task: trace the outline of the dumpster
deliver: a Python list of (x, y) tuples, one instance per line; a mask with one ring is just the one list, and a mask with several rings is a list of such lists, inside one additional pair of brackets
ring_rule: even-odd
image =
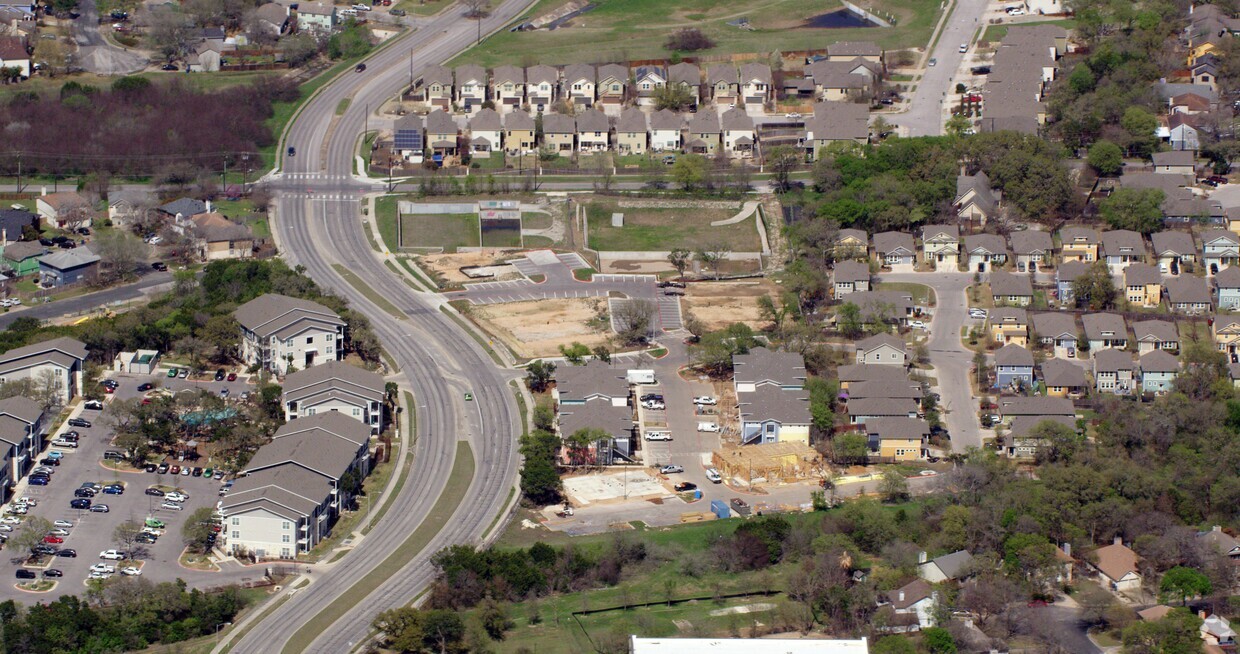
[(726, 501), (720, 500), (712, 500), (711, 505), (711, 510), (719, 519), (726, 519), (730, 517), (731, 510)]

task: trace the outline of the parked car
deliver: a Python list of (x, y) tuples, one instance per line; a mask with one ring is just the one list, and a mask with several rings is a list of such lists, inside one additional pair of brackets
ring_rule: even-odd
[(193, 477), (201, 477), (203, 473), (203, 468), (199, 467), (195, 467), (192, 472)]
[(665, 465), (658, 469), (661, 474), (668, 474), (683, 473), (684, 469), (681, 465), (668, 464), (670, 465)]
[(109, 450), (104, 452), (103, 459), (107, 460), (124, 461), (124, 455), (122, 452)]
[(109, 560), (122, 560), (126, 558), (124, 553), (114, 549), (100, 551), (99, 558)]
[(37, 575), (34, 571), (22, 568), (16, 569), (16, 579), (36, 579)]
[(691, 482), (681, 482), (674, 485), (674, 490), (677, 492), (684, 492), (693, 491), (697, 489), (697, 485)]
[(214, 377), (214, 381), (218, 382), (226, 379), (226, 373), (224, 369), (220, 369), (216, 371)]
[(391, 9), (389, 12), (390, 15), (394, 16), (403, 17), (408, 13), (402, 9)]
[(128, 576), (140, 576), (142, 573), (140, 568), (132, 567), (125, 567), (120, 570), (120, 574)]
[(168, 472), (170, 467), (168, 463), (162, 463), (158, 465), (156, 470), (157, 474), (164, 474)]
[(103, 489), (103, 494), (118, 495), (124, 495), (124, 487), (120, 486), (108, 486)]
[(179, 465), (172, 465), (170, 469), (167, 472), (172, 475), (179, 475), (181, 469)]
[(91, 499), (80, 498), (71, 500), (70, 507), (76, 509), (83, 509), (81, 510), (89, 509), (91, 505)]
[(70, 521), (59, 519), (52, 522), (55, 527), (73, 528), (73, 523)]
[(77, 556), (76, 550), (72, 549), (61, 549), (56, 552), (55, 555), (56, 556), (64, 558), (76, 558)]
[(160, 505), (161, 508), (166, 509), (177, 511), (181, 511), (184, 507), (178, 503), (166, 501)]
[(165, 496), (165, 492), (159, 489), (154, 487), (149, 488), (145, 489), (144, 494), (152, 496), (157, 496), (161, 497)]
[(908, 323), (910, 328), (924, 330), (928, 328), (925, 322), (920, 320), (913, 320)]
[(152, 269), (158, 271), (162, 272), (168, 270), (168, 266), (163, 262), (153, 262), (152, 265)]
[(645, 433), (645, 440), (650, 441), (671, 441), (672, 437), (669, 432), (661, 431), (649, 431)]
[(68, 426), (72, 427), (87, 428), (93, 427), (92, 426), (91, 422), (88, 421), (79, 417), (77, 418), (70, 418), (67, 422)]
[(178, 378), (182, 379), (186, 379), (190, 372), (188, 368), (181, 368), (178, 374)]
[(720, 431), (720, 427), (717, 423), (709, 422), (699, 422), (697, 425), (697, 431), (702, 432), (716, 433)]
[(714, 467), (708, 468), (705, 472), (707, 479), (713, 483), (718, 484), (722, 482), (722, 476)]
[(59, 570), (60, 569), (49, 568), (42, 573), (45, 578), (61, 578), (64, 576), (63, 571)]
[(74, 496), (78, 498), (92, 498), (96, 495), (95, 491), (89, 488), (79, 488), (74, 491)]
[(110, 511), (110, 507), (106, 504), (97, 504), (90, 507), (90, 512), (103, 513), (107, 513)]
[(713, 397), (709, 396), (698, 396), (693, 399), (693, 403), (701, 405), (717, 405), (717, 399)]
[(140, 392), (145, 392), (153, 389), (155, 384), (148, 382), (145, 383), (141, 384), (136, 388)]
[(63, 544), (65, 540), (61, 537), (52, 535), (49, 534), (43, 538), (43, 542), (47, 544)]
[(92, 399), (84, 402), (83, 407), (89, 410), (103, 410), (103, 403), (99, 400)]
[(99, 573), (110, 574), (115, 572), (115, 566), (103, 563), (95, 563), (90, 566), (89, 570), (93, 573)]

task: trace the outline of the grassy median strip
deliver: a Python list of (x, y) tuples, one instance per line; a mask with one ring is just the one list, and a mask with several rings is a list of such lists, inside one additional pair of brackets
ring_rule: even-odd
[(472, 481), (475, 470), (475, 463), (471, 448), (467, 442), (459, 440), (451, 473), (446, 485), (431, 511), (415, 531), (390, 556), (337, 597), (335, 601), (312, 618), (289, 641), (281, 652), (291, 654), (308, 651), (312, 642), (324, 631), (336, 622), (349, 610), (360, 603), (386, 580), (394, 575), (424, 549), (448, 521), (461, 503)]
[(383, 517), (391, 506), (394, 500), (400, 493), (407, 480), (414, 461), (413, 448), (416, 443), (416, 419), (414, 399), (412, 394), (408, 392), (403, 392), (407, 408), (405, 412), (409, 417), (408, 436), (403, 445), (410, 453), (406, 458), (396, 483), (391, 492), (381, 503), (373, 517), (368, 517), (362, 529), (363, 536), (368, 534)]
[(362, 281), (359, 277), (340, 264), (332, 264), (333, 268), (348, 282), (368, 299), (398, 319), (403, 320), (406, 318), (405, 314), (397, 307)]

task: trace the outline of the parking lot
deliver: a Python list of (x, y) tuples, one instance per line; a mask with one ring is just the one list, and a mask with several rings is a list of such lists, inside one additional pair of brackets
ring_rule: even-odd
[(147, 375), (120, 373), (110, 373), (109, 377), (120, 383), (114, 394), (117, 398), (131, 398), (141, 396), (150, 391), (139, 391), (138, 387), (145, 383), (151, 383), (156, 388), (163, 388), (173, 392), (189, 389), (203, 389), (218, 395), (222, 389), (228, 389), (230, 398), (238, 398), (242, 393), (255, 390), (254, 384), (250, 384), (246, 375), (241, 375), (234, 381), (216, 381), (206, 377), (196, 379), (167, 377), (166, 371)]

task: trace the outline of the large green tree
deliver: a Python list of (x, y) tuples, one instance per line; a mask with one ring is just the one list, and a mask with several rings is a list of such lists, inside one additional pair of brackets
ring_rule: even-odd
[(1144, 189), (1122, 188), (1117, 190), (1099, 204), (1099, 213), (1113, 229), (1125, 229), (1147, 234), (1160, 230), (1163, 226), (1163, 215), (1161, 207), (1166, 195), (1159, 189)]

